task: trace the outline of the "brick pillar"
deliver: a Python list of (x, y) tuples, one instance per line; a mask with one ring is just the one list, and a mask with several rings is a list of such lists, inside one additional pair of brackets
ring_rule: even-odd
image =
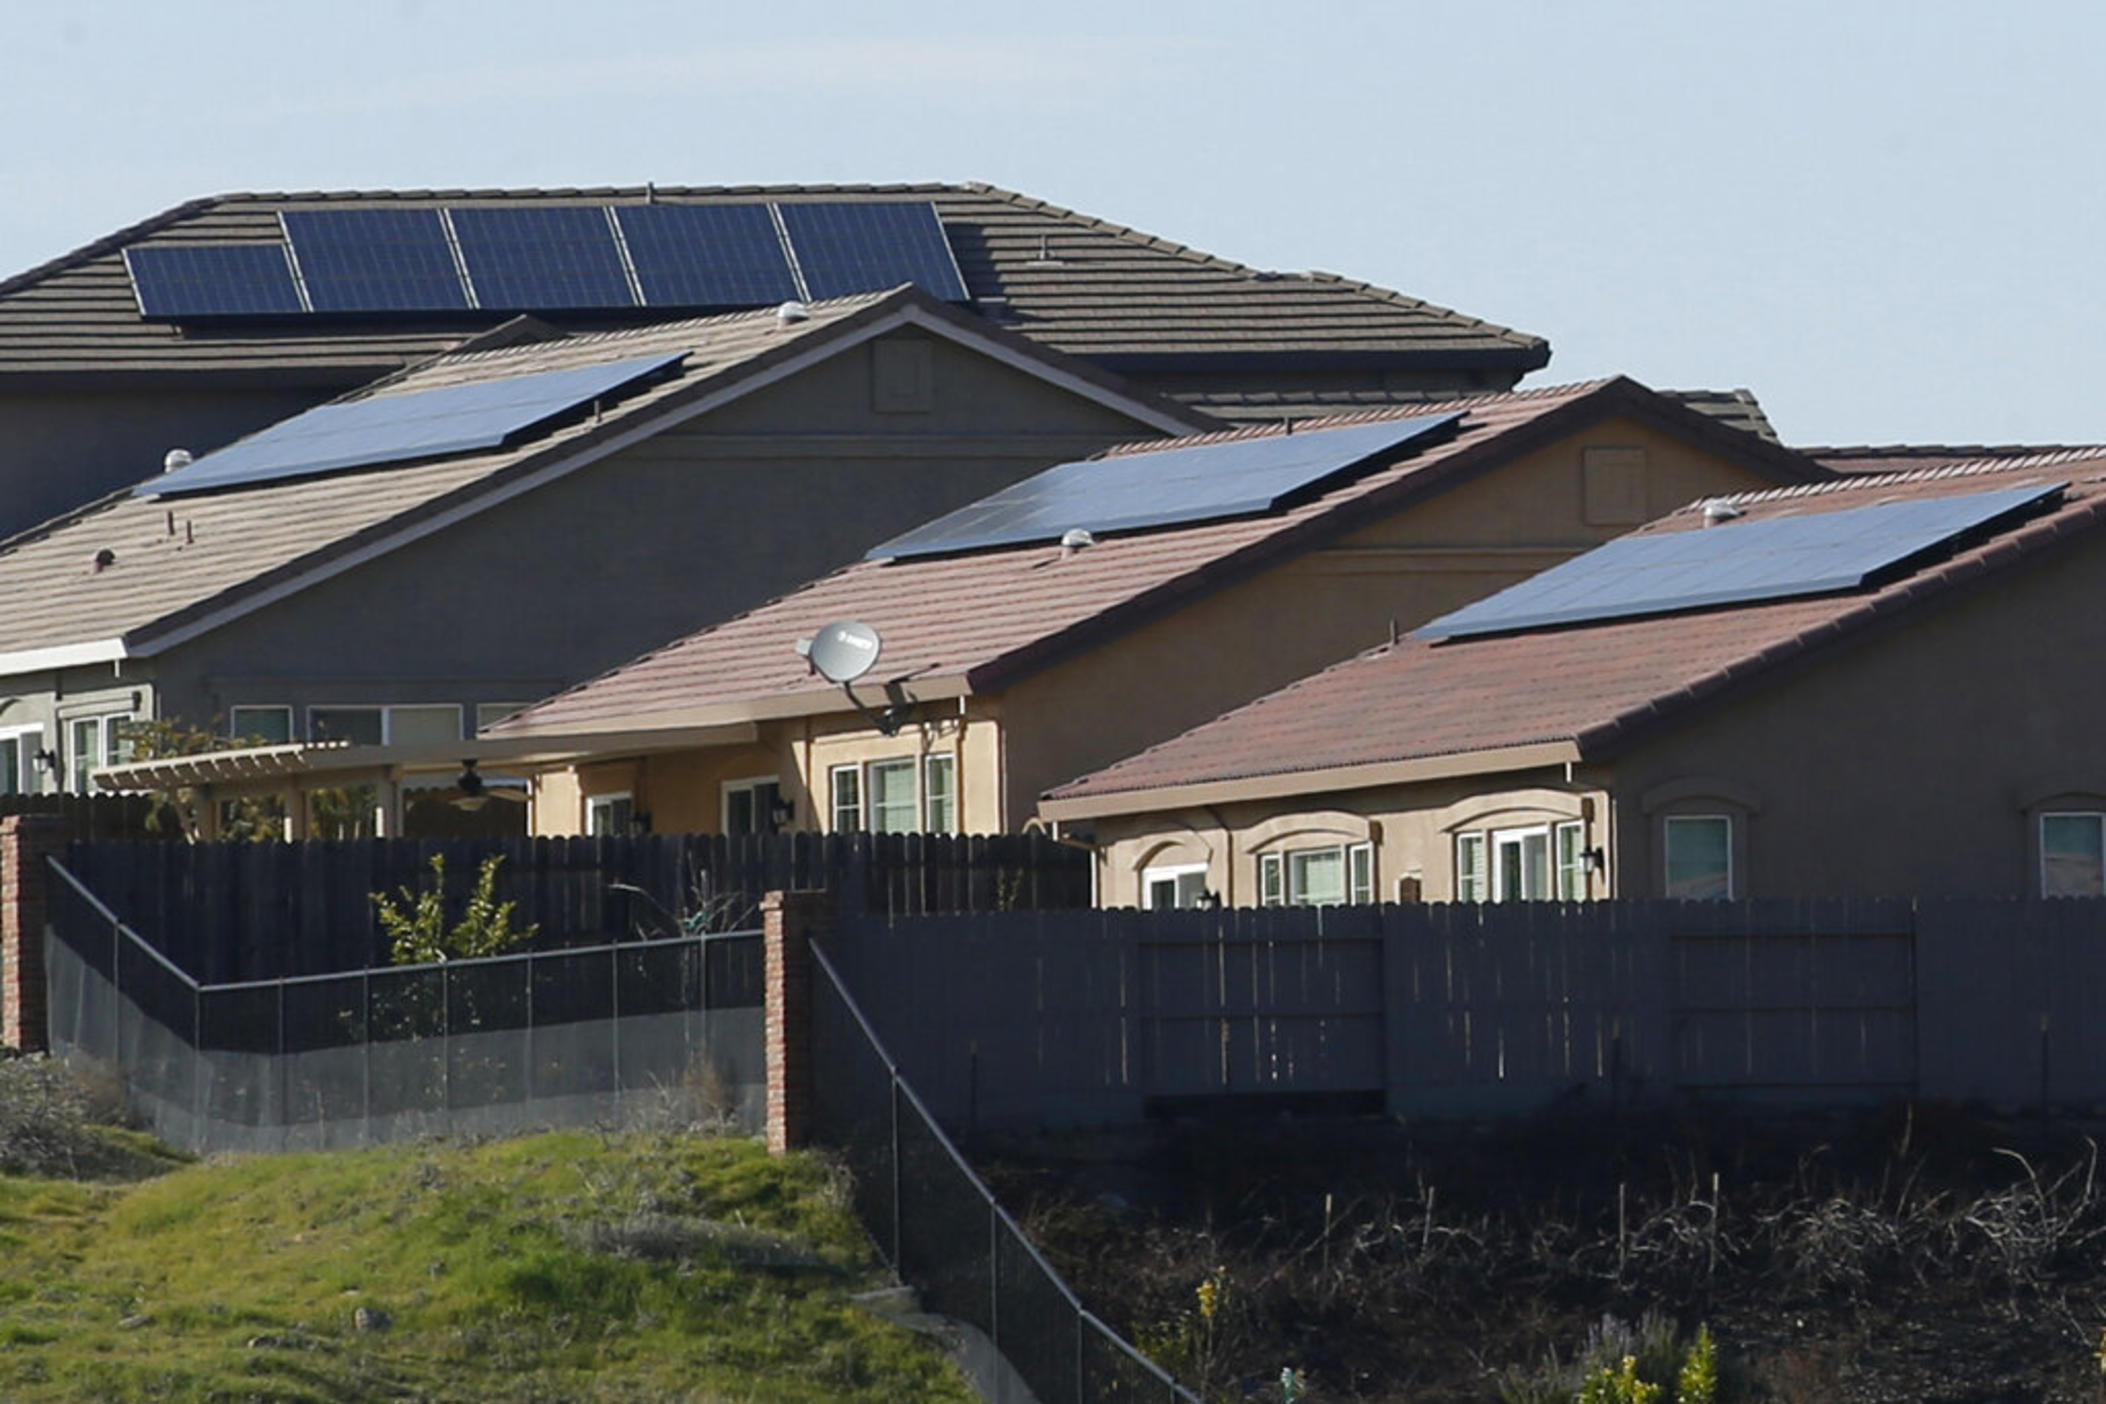
[(811, 986), (814, 975), (810, 938), (830, 930), (833, 914), (833, 898), (825, 892), (776, 892), (766, 893), (761, 903), (765, 956), (765, 1055), (767, 1079), (766, 1135), (770, 1153), (780, 1154), (808, 1143), (813, 1103)]
[(12, 815), (0, 820), (0, 1044), (30, 1052), (48, 1048), (46, 969), (45, 965), (47, 858), (60, 852), (70, 833), (65, 820), (53, 815)]

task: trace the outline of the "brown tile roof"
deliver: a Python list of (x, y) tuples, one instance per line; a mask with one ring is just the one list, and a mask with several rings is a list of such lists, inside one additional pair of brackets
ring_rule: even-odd
[[(970, 293), (989, 317), (1049, 346), (1108, 365), (1197, 356), (1362, 358), (1374, 363), (1501, 367), (1519, 374), (1548, 362), (1547, 342), (1388, 290), (1326, 274), (1272, 274), (980, 183), (233, 194), (191, 201), (0, 283), (0, 376), (175, 371), (343, 384), (437, 352), (463, 336), (462, 321), (396, 321), (366, 326), (293, 322), (275, 326), (173, 327), (140, 319), (120, 253), (133, 243), (276, 242), (281, 209), (635, 202), (716, 203), (767, 200), (931, 200), (945, 223)], [(568, 328), (595, 325), (591, 318), (549, 316)]]
[[(1023, 347), (1034, 360), (1119, 393), (1118, 378), (1023, 342), (909, 288), (811, 305), (809, 320), (782, 323), (772, 309), (506, 345), (535, 332), (529, 322), (483, 338), (497, 347), (442, 355), (357, 392), (346, 400), (411, 393), (457, 384), (682, 350), (689, 354), (677, 373), (634, 394), (594, 420), (565, 425), (508, 449), (169, 499), (114, 494), (0, 543), (0, 667), (23, 666), (19, 654), (118, 638), (135, 654), (273, 589), (416, 529), (423, 523), (643, 431), (657, 418), (734, 389), (792, 358), (820, 354), (845, 337), (908, 315), (988, 343)], [(1138, 394), (1131, 403), (1173, 424), (1174, 408)]]
[(2059, 455), (2073, 461), (2106, 453), (2106, 446), (2096, 445), (1888, 445), (1884, 446), (1829, 446), (1803, 447), (1796, 450), (1837, 472), (1853, 474), (1886, 474), (1975, 463), (2022, 459), (2030, 460)]
[[(1150, 808), (1150, 794), (1263, 777), (1307, 775), (1310, 790), (1370, 784), (1369, 767), (1568, 742), (1582, 760), (1605, 756), (1631, 738), (1778, 666), (1844, 640), (1883, 620), (2106, 522), (2106, 454), (2081, 462), (1995, 462), (1745, 494), (1728, 498), (1751, 519), (2070, 480), (2058, 506), (1873, 590), (1439, 642), (1411, 638), (1372, 650), (1050, 792), (1055, 815), (1067, 801), (1099, 813)], [(1702, 529), (1698, 504), (1642, 529), (1648, 532)]]
[[(941, 686), (987, 692), (1093, 641), (1159, 616), (1182, 602), (1398, 509), (1420, 497), (1607, 415), (1626, 413), (1662, 420), (1783, 481), (1801, 481), (1821, 471), (1803, 459), (1695, 414), (1626, 379), (1490, 394), (1410, 407), (1410, 415), (1458, 409), (1464, 414), (1455, 435), (1282, 513), (1116, 535), (1069, 555), (1056, 545), (991, 549), (948, 557), (861, 562), (748, 613), (699, 632), (515, 715), (491, 734), (554, 733), (640, 725), (639, 719), (832, 711), (843, 705), (838, 691), (812, 677), (790, 644), (834, 620), (856, 619), (879, 629), (884, 655), (871, 678), (941, 679)], [(1275, 425), (1113, 448), (1109, 455), (1280, 433)], [(1303, 425), (1297, 432), (1397, 416), (1394, 410)]]
[[(1419, 388), (1309, 389), (1298, 391), (1266, 388), (1242, 390), (1210, 389), (1168, 392), (1173, 399), (1228, 423), (1261, 423), (1334, 416), (1424, 404), (1443, 398), (1443, 392)], [(1658, 394), (1774, 444), (1781, 441), (1755, 396), (1745, 388), (1725, 391), (1662, 389)]]

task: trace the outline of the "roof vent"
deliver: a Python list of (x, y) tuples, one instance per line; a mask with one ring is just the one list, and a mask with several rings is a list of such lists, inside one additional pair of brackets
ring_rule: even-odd
[(106, 547), (97, 550), (91, 561), (90, 573), (99, 574), (114, 565), (116, 561), (116, 553), (111, 549)]
[(1718, 525), (1744, 515), (1743, 510), (1723, 499), (1715, 498), (1706, 501), (1702, 510), (1704, 525), (1708, 527)]
[(1060, 544), (1065, 554), (1073, 554), (1095, 544), (1095, 537), (1087, 528), (1075, 527), (1067, 530), (1061, 537)]
[(776, 310), (776, 318), (779, 325), (785, 326), (809, 320), (811, 313), (810, 307), (803, 302), (792, 300), (781, 303)]
[(190, 451), (184, 448), (171, 448), (164, 456), (162, 472), (173, 472), (188, 466), (194, 462), (194, 457)]

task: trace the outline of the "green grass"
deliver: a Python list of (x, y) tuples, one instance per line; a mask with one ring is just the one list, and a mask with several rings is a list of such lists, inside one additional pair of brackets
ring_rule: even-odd
[[(701, 1401), (970, 1400), (964, 1381), (931, 1342), (872, 1319), (849, 1296), (878, 1283), (873, 1257), (826, 1165), (809, 1157), (773, 1158), (742, 1140), (565, 1133), (474, 1146), (432, 1145), (194, 1164), (136, 1184), (86, 1183), (0, 1176), (0, 1400), (455, 1401)], [(393, 1318), (386, 1332), (356, 1330), (361, 1305)]]

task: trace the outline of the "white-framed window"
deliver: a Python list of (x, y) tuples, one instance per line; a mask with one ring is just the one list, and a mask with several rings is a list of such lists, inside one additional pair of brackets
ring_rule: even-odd
[(1588, 897), (1588, 859), (1584, 837), (1584, 825), (1576, 820), (1553, 825), (1553, 832), (1556, 868), (1556, 895), (1559, 901), (1583, 901)]
[(35, 757), (43, 748), (43, 732), (41, 726), (19, 726), (0, 730), (0, 795), (37, 793), (43, 788), (36, 771)]
[(1261, 905), (1335, 905), (1345, 903), (1365, 903), (1373, 901), (1374, 880), (1372, 843), (1362, 843), (1290, 850), (1259, 855)]
[(958, 825), (955, 772), (957, 760), (951, 752), (927, 754), (923, 762), (923, 799), (926, 831), (933, 833), (956, 833)]
[(1489, 877), (1485, 859), (1487, 836), (1481, 832), (1470, 832), (1456, 835), (1456, 871), (1455, 900), (1459, 902), (1481, 903), (1490, 900)]
[(767, 834), (776, 832), (776, 809), (780, 802), (779, 776), (764, 776), (725, 782), (722, 788), (722, 830), (726, 835)]
[(627, 836), (635, 832), (635, 813), (633, 797), (630, 793), (612, 793), (589, 797), (586, 801), (586, 832), (591, 837), (614, 837)]
[(2043, 812), (2039, 817), (2040, 889), (2042, 897), (2074, 897), (2106, 895), (2106, 813), (2078, 811)]
[(1734, 897), (1737, 885), (1733, 868), (1733, 821), (1729, 815), (1672, 815), (1663, 820), (1664, 897), (1683, 900), (1725, 900)]
[(956, 758), (950, 751), (919, 756), (891, 757), (829, 767), (831, 832), (844, 833), (867, 829), (877, 833), (955, 832), (957, 827)]
[(67, 727), (69, 785), (74, 793), (93, 793), (92, 774), (105, 766), (119, 764), (128, 759), (131, 747), (125, 733), (125, 725), (134, 719), (129, 711), (71, 719)]
[(406, 745), (450, 743), (462, 739), (462, 708), (457, 704), (391, 704), (383, 705), (331, 705), (309, 707), (309, 739), (316, 741), (344, 740), (359, 745), (401, 744)]
[(1492, 896), (1494, 901), (1547, 900), (1552, 896), (1549, 828), (1544, 826), (1492, 831)]
[(282, 705), (239, 705), (230, 708), (228, 716), (228, 735), (235, 740), (257, 744), (286, 744), (293, 741), (293, 708)]
[(1143, 869), (1141, 876), (1142, 907), (1149, 910), (1185, 909), (1199, 906), (1208, 893), (1208, 864), (1194, 863), (1158, 865)]

